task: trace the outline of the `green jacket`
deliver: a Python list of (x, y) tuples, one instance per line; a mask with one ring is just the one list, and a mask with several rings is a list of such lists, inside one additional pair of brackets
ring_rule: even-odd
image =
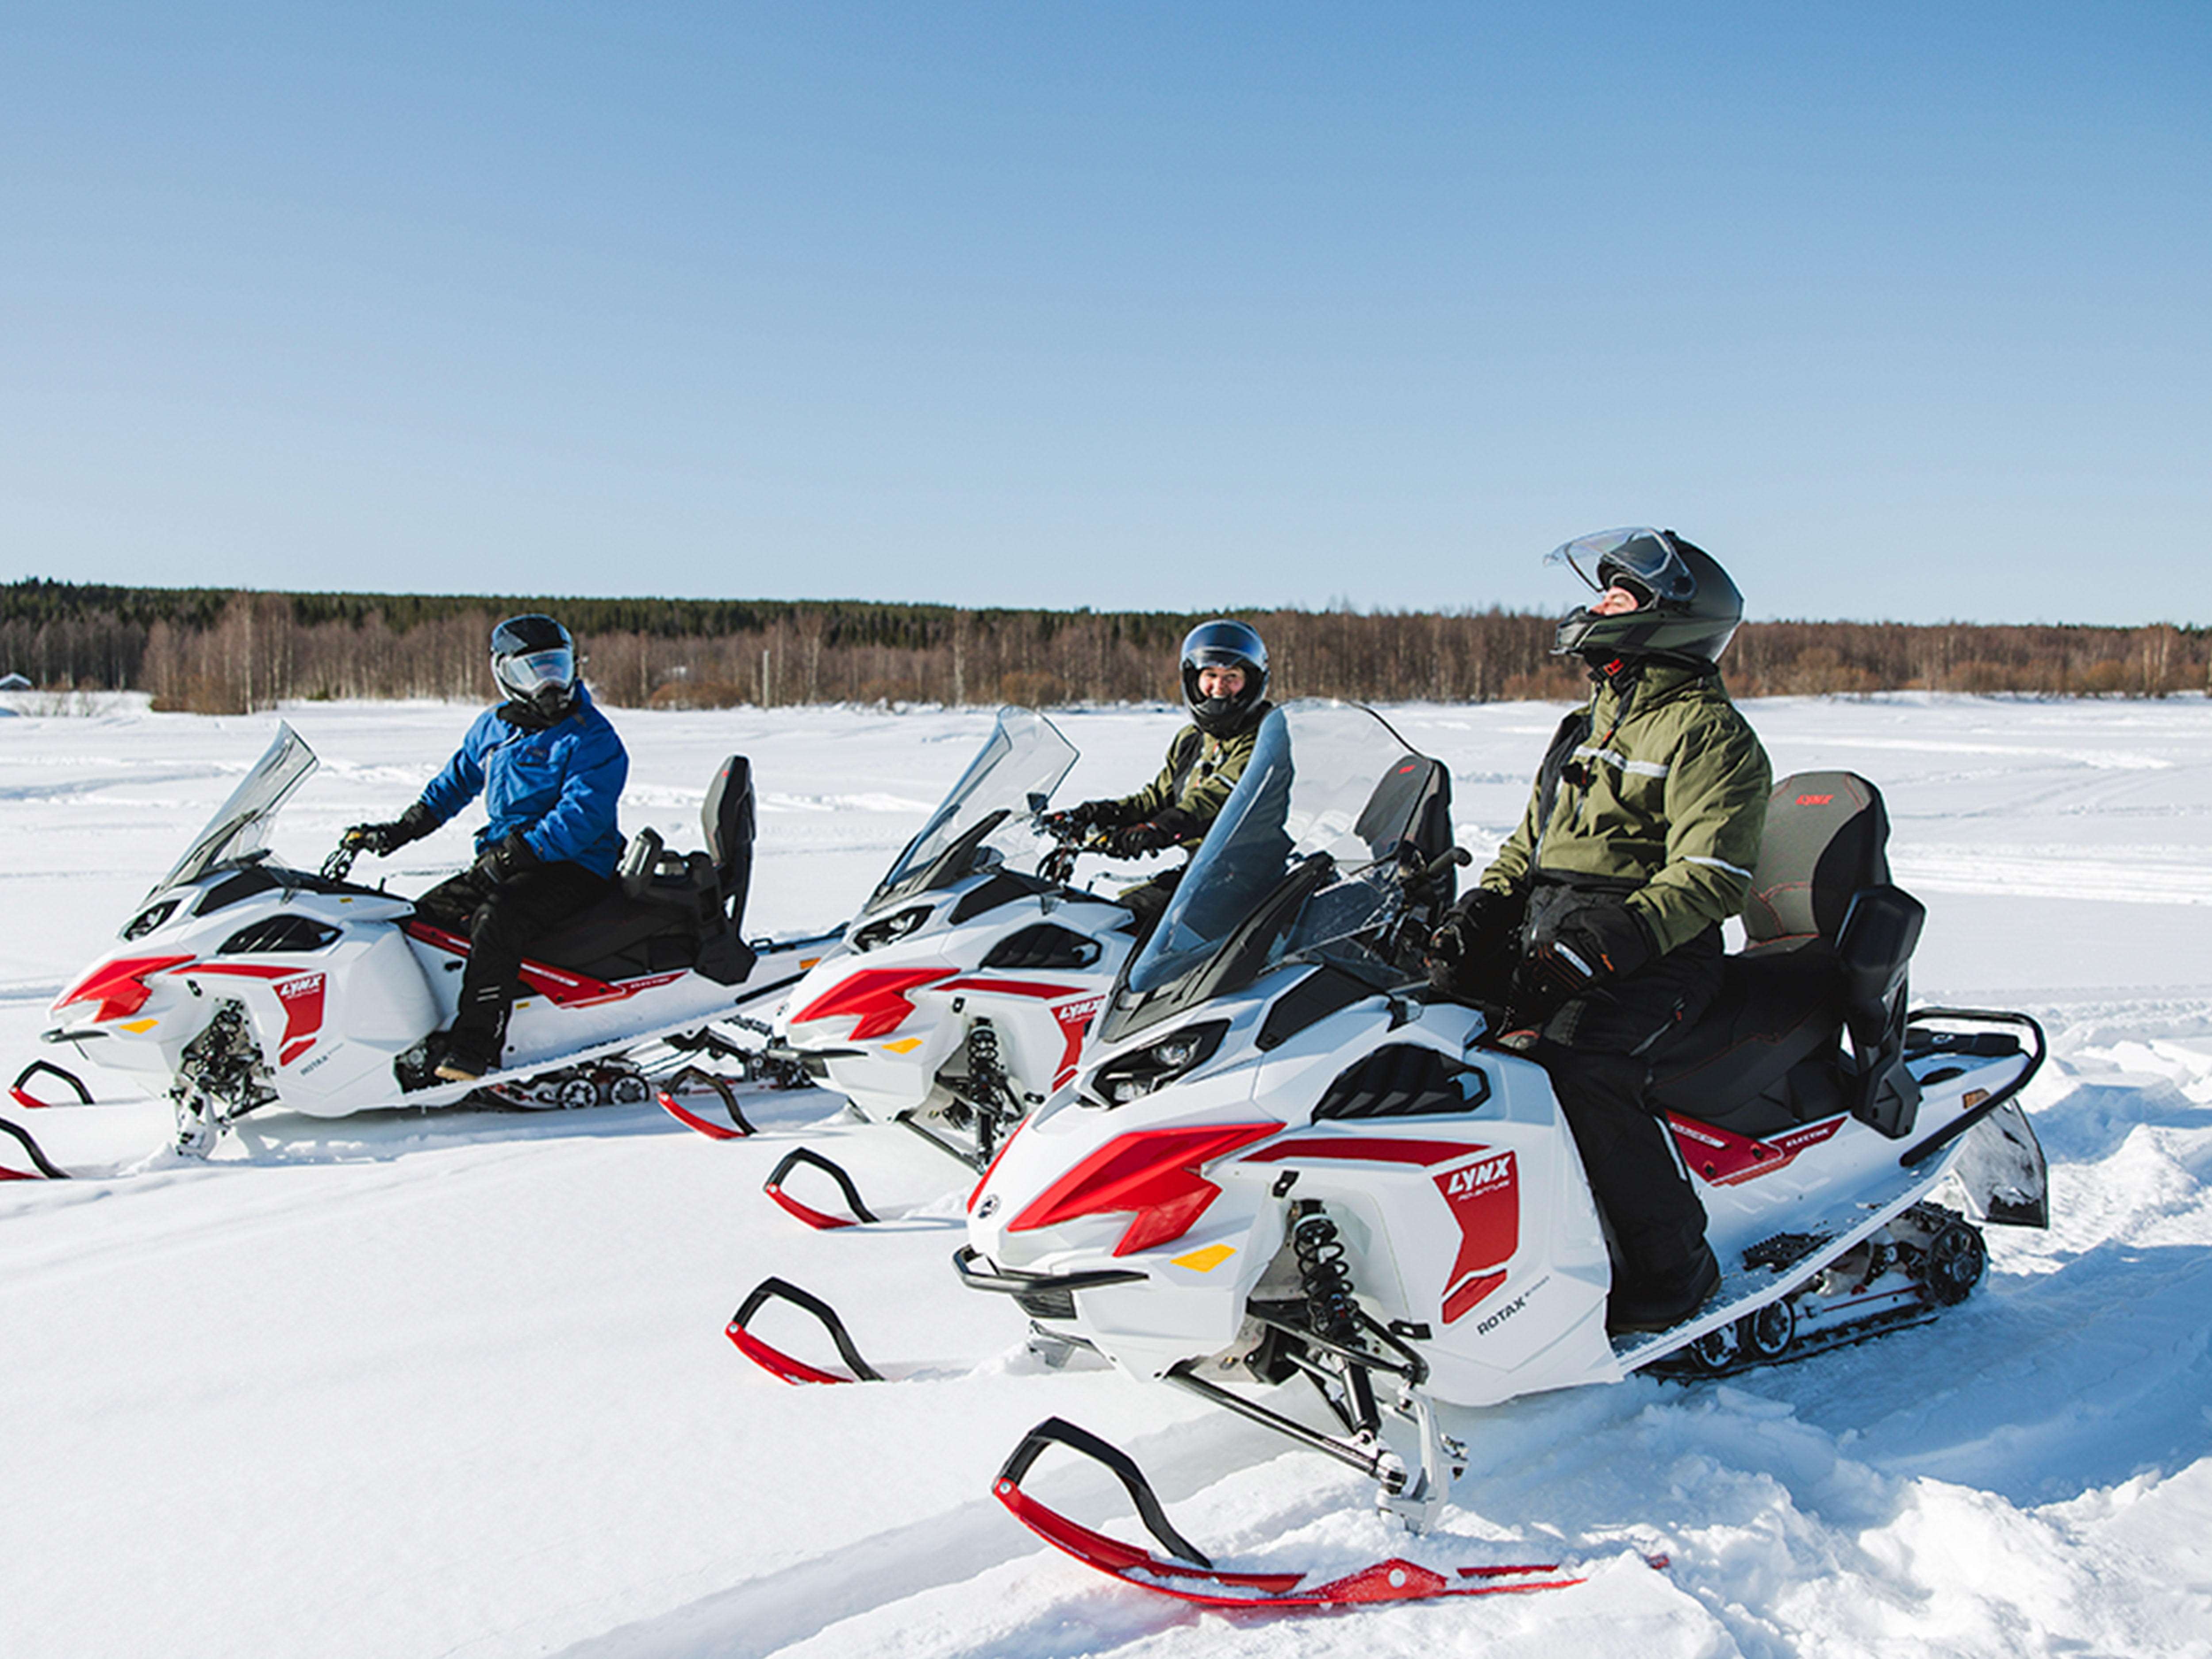
[(1125, 823), (1134, 823), (1154, 818), (1159, 812), (1173, 807), (1188, 817), (1192, 823), (1176, 844), (1188, 849), (1198, 847), (1251, 758), (1260, 724), (1269, 705), (1261, 704), (1243, 732), (1225, 738), (1207, 736), (1194, 724), (1185, 726), (1170, 742), (1163, 769), (1151, 785), (1115, 803), (1123, 809)]
[(1620, 892), (1662, 955), (1741, 911), (1758, 858), (1771, 775), (1765, 751), (1714, 673), (1654, 661), (1617, 681), (1601, 681), (1588, 708), (1565, 722), (1534, 787), (1523, 819), (1480, 878), (1480, 885), (1509, 894), (1524, 894), (1545, 884)]

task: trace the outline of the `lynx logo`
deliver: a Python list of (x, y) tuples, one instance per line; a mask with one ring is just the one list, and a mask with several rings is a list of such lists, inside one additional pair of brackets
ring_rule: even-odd
[(1477, 1147), (1469, 1149), (1481, 1154), (1475, 1162), (1432, 1178), (1460, 1231), (1459, 1249), (1446, 1278), (1441, 1314), (1447, 1325), (1464, 1316), (1506, 1280), (1506, 1266), (1518, 1246), (1517, 1160), (1515, 1153)]
[(1826, 805), (1833, 803), (1835, 797), (1832, 794), (1802, 794), (1796, 798), (1795, 804), (1800, 805)]
[(1498, 1183), (1512, 1180), (1513, 1171), (1512, 1154), (1507, 1153), (1454, 1172), (1443, 1178), (1443, 1188), (1448, 1198), (1455, 1202), (1479, 1195)]
[(286, 1025), (280, 1043), (279, 1065), (290, 1066), (313, 1047), (323, 1022), (326, 975), (319, 972), (295, 977), (274, 988), (285, 1012)]
[(1074, 1075), (1082, 1045), (1092, 1021), (1105, 999), (1103, 994), (1055, 1006), (1052, 1011), (1065, 1038), (1064, 1050), (1052, 1084), (1055, 1090), (1065, 1085)]

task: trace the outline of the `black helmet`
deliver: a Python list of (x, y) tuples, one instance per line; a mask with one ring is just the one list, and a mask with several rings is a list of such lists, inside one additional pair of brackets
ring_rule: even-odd
[[(1266, 647), (1256, 631), (1244, 623), (1218, 618), (1200, 624), (1188, 634), (1182, 648), (1181, 677), (1184, 698), (1195, 724), (1206, 734), (1224, 738), (1238, 734), (1254, 723), (1266, 697), (1268, 675)], [(1244, 671), (1245, 684), (1234, 697), (1204, 697), (1199, 687), (1200, 671), (1209, 666), (1236, 666)]]
[(1599, 594), (1617, 585), (1637, 595), (1639, 607), (1632, 611), (1605, 616), (1583, 605), (1570, 612), (1558, 628), (1553, 654), (1579, 654), (1595, 664), (1618, 658), (1656, 658), (1702, 667), (1715, 665), (1743, 618), (1742, 596), (1725, 571), (1704, 550), (1670, 531), (1638, 527), (1593, 533), (1568, 543), (1551, 554), (1547, 562), (1567, 564)]
[(496, 682), (508, 696), (551, 717), (563, 714), (574, 697), (576, 660), (573, 641), (568, 630), (552, 618), (535, 613), (508, 617), (493, 630), (490, 641), (491, 665)]

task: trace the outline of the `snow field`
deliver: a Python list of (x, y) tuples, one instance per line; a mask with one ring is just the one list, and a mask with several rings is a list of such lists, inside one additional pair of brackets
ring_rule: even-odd
[[(1184, 1656), (2212, 1654), (2212, 963), (2201, 936), (2212, 884), (2212, 761), (2205, 702), (2052, 703), (1906, 696), (1749, 704), (1778, 771), (1848, 767), (1884, 789), (1897, 878), (1930, 906), (1916, 1000), (2021, 1008), (2045, 1023), (2053, 1055), (2027, 1102), (2053, 1165), (2051, 1231), (1991, 1229), (1990, 1282), (1936, 1323), (1722, 1385), (1634, 1382), (1450, 1415), (1473, 1460), (1438, 1533), (1413, 1541), (1374, 1516), (1358, 1477), (1165, 1389), (1028, 1357), (1011, 1307), (960, 1290), (947, 1267), (969, 1176), (906, 1135), (848, 1124), (820, 1091), (750, 1095), (757, 1140), (711, 1144), (651, 1108), (556, 1115), (379, 1113), (326, 1123), (271, 1115), (197, 1168), (163, 1157), (167, 1106), (140, 1098), (19, 1117), (77, 1182), (0, 1184), (0, 1406), (15, 1499), (0, 1512), (0, 1594), (11, 1656), (56, 1654)], [(266, 744), (275, 720), (153, 716), (123, 702), (92, 714), (10, 720), (0, 752), (0, 1054), (9, 1074), (35, 1056), (46, 1009)], [(762, 805), (750, 932), (810, 931), (845, 916), (969, 757), (990, 717), (975, 711), (615, 714), (635, 757), (624, 822), (696, 846), (698, 799), (723, 754), (751, 757)], [(1131, 1451), (1183, 1530), (1228, 1566), (1349, 1569), (1390, 1553), (1454, 1560), (1574, 1558), (1592, 1572), (1579, 1589), (1312, 1616), (1203, 1613), (1122, 1588), (1041, 1547), (989, 1497), (990, 1476), (1030, 1424), (1059, 1413)], [(279, 848), (307, 862), (347, 823), (396, 813), (459, 738), (471, 708), (302, 705), (283, 712), (325, 761), (283, 817)], [(1510, 830), (1559, 708), (1500, 706), (1389, 710), (1407, 741), (1452, 764), (1462, 840), (1480, 857)], [(772, 1273), (828, 1297), (891, 1386), (790, 1389), (745, 1363), (720, 1332), (744, 1292)], [(777, 1157), (801, 1141), (845, 1160), (894, 1220), (878, 1230), (810, 1234), (757, 1191)], [(1152, 774), (1174, 722), (1166, 709), (1055, 714), (1083, 755), (1067, 795), (1121, 793)], [(1086, 1524), (1139, 1535), (1117, 1488), (1071, 1457), (1047, 1455), (1028, 1484)], [(453, 828), (393, 860), (411, 891), (466, 856)], [(754, 1328), (811, 1356), (827, 1345), (773, 1308)]]

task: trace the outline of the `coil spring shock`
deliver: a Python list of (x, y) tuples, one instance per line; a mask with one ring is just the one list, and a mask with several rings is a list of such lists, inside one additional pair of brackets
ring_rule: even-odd
[(999, 1121), (1018, 1115), (1018, 1107), (1001, 1063), (997, 1031), (987, 1020), (977, 1019), (969, 1030), (967, 1042), (969, 1075), (973, 1093), (980, 1157), (987, 1163), (993, 1152)]
[[(1345, 1261), (1346, 1252), (1335, 1224), (1315, 1203), (1293, 1225), (1291, 1242), (1315, 1334), (1340, 1347), (1358, 1351), (1362, 1347), (1351, 1273)], [(1367, 1369), (1354, 1359), (1341, 1358), (1346, 1402), (1337, 1407), (1348, 1429), (1372, 1437), (1379, 1429), (1379, 1414)]]
[(1350, 1273), (1344, 1261), (1346, 1251), (1334, 1223), (1317, 1211), (1301, 1218), (1293, 1230), (1292, 1246), (1310, 1317), (1316, 1331), (1334, 1342), (1350, 1346), (1357, 1341), (1358, 1331)]

